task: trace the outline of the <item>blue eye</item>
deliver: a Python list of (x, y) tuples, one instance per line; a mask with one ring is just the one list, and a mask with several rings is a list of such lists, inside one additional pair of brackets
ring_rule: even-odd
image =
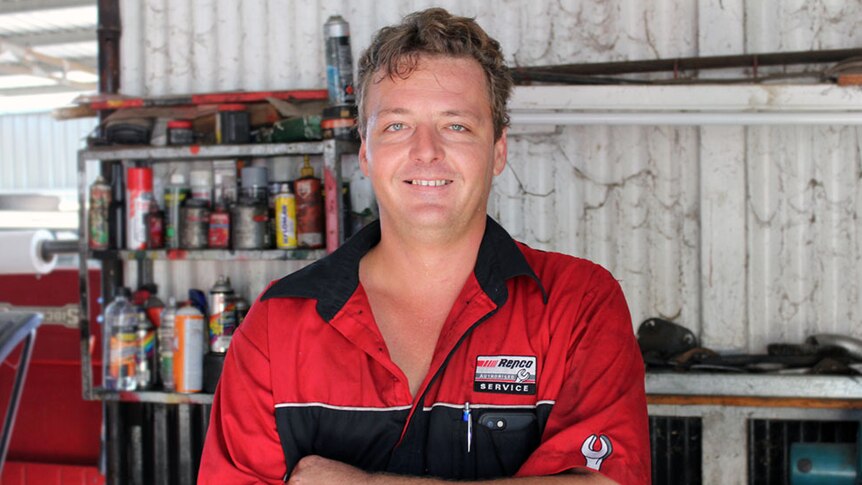
[(399, 131), (403, 129), (405, 124), (401, 123), (393, 123), (386, 127), (386, 131)]
[(467, 131), (467, 129), (465, 126), (458, 124), (453, 124), (449, 127), (454, 131), (461, 132)]

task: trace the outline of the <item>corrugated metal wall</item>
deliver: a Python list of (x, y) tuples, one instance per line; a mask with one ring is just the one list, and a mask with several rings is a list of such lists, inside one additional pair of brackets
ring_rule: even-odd
[[(771, 340), (797, 341), (815, 331), (842, 331), (862, 337), (862, 296), (859, 282), (862, 269), (862, 234), (855, 220), (862, 210), (860, 139), (857, 127), (657, 127), (565, 127), (550, 135), (520, 135), (510, 141), (510, 166), (495, 184), (490, 210), (515, 236), (535, 246), (587, 257), (608, 266), (621, 281), (631, 306), (635, 325), (649, 316), (674, 318), (697, 331), (709, 347), (760, 350)], [(464, 0), (433, 3), (459, 14), (473, 16), (501, 42), (513, 66), (849, 47), (862, 46), (862, 30), (855, 28), (862, 15), (862, 3), (825, 1), (661, 0), (655, 2), (590, 0), (553, 2)], [(351, 22), (355, 58), (377, 28), (397, 21), (403, 14), (432, 5), (432, 1), (234, 0), (123, 0), (122, 89), (125, 94), (148, 95), (239, 89), (317, 88), (324, 85), (321, 25), (330, 14), (341, 14)], [(253, 297), (267, 279), (297, 267), (286, 263), (282, 268), (244, 263), (184, 263), (156, 267), (171, 292), (181, 295), (189, 285), (208, 286), (219, 272), (228, 272)]]
[(53, 119), (49, 113), (0, 115), (0, 191), (76, 190), (77, 186), (77, 151), (84, 146), (84, 140), (97, 123), (96, 118), (87, 118), (60, 122)]

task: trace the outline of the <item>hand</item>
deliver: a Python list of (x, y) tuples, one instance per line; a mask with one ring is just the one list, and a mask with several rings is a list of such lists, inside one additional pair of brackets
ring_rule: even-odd
[(332, 460), (314, 455), (303, 458), (298, 462), (290, 476), (288, 483), (292, 485), (339, 485), (353, 483), (367, 483), (371, 478), (370, 474), (359, 469), (338, 461)]

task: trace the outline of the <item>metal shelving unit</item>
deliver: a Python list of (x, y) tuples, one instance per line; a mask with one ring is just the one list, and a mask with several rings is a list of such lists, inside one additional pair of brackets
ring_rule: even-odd
[[(79, 224), (81, 230), (79, 244), (80, 330), (82, 389), (84, 400), (102, 400), (105, 426), (104, 443), (107, 483), (194, 483), (209, 417), (213, 396), (205, 393), (188, 394), (153, 390), (126, 392), (110, 391), (94, 386), (90, 340), (97, 310), (89, 308), (90, 292), (88, 273), (88, 259), (99, 260), (102, 267), (101, 275), (102, 301), (107, 302), (117, 287), (123, 285), (125, 268), (128, 263), (135, 263), (140, 281), (145, 274), (151, 275), (154, 261), (258, 261), (315, 260), (334, 250), (343, 242), (341, 162), (343, 155), (357, 153), (358, 143), (336, 140), (327, 141), (278, 144), (148, 147), (113, 146), (85, 149), (78, 153)], [(189, 250), (180, 249), (91, 251), (88, 246), (87, 213), (87, 168), (89, 163), (99, 163), (99, 172), (109, 174), (111, 165), (125, 161), (141, 161), (149, 163), (207, 161), (223, 159), (265, 158), (285, 155), (320, 155), (323, 159), (323, 186), (325, 194), (326, 249), (268, 250)]]

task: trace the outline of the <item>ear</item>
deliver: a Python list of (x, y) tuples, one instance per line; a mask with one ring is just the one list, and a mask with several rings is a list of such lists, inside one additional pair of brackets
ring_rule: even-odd
[(370, 178), (367, 155), (367, 147), (366, 140), (362, 136), (360, 146), (358, 154), (359, 162), (359, 167), (365, 177)]
[(494, 176), (500, 175), (506, 166), (507, 156), (507, 128), (504, 128), (500, 138), (495, 142), (494, 149), (494, 153), (493, 170)]

